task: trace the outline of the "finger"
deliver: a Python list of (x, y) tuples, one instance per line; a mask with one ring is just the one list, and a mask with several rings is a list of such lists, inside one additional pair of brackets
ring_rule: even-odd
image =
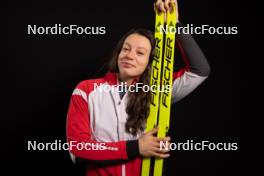
[(158, 5), (160, 3), (162, 3), (162, 0), (158, 0), (154, 3)]
[(170, 1), (169, 4), (169, 9), (170, 13), (172, 13), (174, 9), (173, 7), (175, 4), (175, 2), (174, 1)]
[(173, 0), (176, 8), (177, 11), (178, 9), (178, 5), (177, 0)]
[(169, 139), (161, 138), (157, 138), (157, 137), (153, 140), (155, 140), (155, 143), (153, 143), (153, 146), (158, 147), (166, 147), (166, 148), (170, 146), (171, 142), (170, 144)]
[(170, 10), (170, 5), (169, 7), (170, 0), (165, 0), (164, 5), (166, 12), (169, 12)]
[(155, 151), (155, 152), (162, 154), (169, 154), (170, 150), (168, 149), (165, 150), (166, 149)]
[(147, 135), (151, 133), (154, 129), (154, 127), (152, 130), (148, 131), (145, 130), (143, 134), (142, 133), (142, 137), (143, 135)]
[(170, 144), (168, 141), (166, 144), (165, 142), (162, 146), (160, 143), (153, 143), (151, 146), (151, 150), (153, 150), (157, 152), (160, 151), (164, 150), (165, 151), (169, 151), (170, 149)]
[(167, 158), (171, 155), (169, 154), (164, 154), (156, 152), (153, 152), (153, 155), (156, 157), (163, 158)]
[(156, 3), (154, 3), (153, 6), (155, 13), (157, 10)]
[(163, 139), (164, 142), (168, 141), (168, 143), (171, 139), (169, 136), (164, 138)]
[[(152, 145), (153, 147), (158, 148), (161, 146), (160, 142), (154, 142)], [(165, 143), (165, 145), (166, 145), (166, 144)]]
[[(170, 142), (166, 141), (167, 142), (161, 141), (159, 144), (159, 148), (162, 149), (166, 149), (170, 148), (171, 144)], [(156, 146), (156, 145), (155, 144), (155, 146)]]
[(165, 140), (162, 138), (158, 137), (154, 137), (155, 142), (159, 142)]
[(170, 150), (170, 143), (169, 142), (165, 142), (167, 143), (163, 143), (161, 146), (161, 143), (158, 147), (157, 145), (152, 145), (154, 146), (160, 150)]
[(164, 154), (169, 152), (170, 151), (169, 147), (163, 148), (158, 147), (151, 149), (155, 152), (159, 153), (163, 153)]
[(161, 154), (157, 157), (162, 158), (166, 158), (170, 157), (170, 154)]
[(154, 11), (158, 11), (156, 12), (161, 13), (162, 11), (161, 7), (161, 3), (163, 3), (162, 0), (158, 0), (158, 1), (154, 3)]
[(159, 3), (158, 1), (157, 7), (158, 11), (163, 12), (164, 12), (165, 14), (166, 10), (164, 6), (164, 2), (160, 1)]
[[(177, 15), (177, 18), (179, 18), (178, 15), (179, 17), (178, 6), (177, 0), (172, 0), (171, 3), (172, 11), (175, 10)], [(173, 8), (173, 4), (174, 6), (176, 8)]]
[(172, 139), (170, 137), (166, 137), (162, 138), (158, 137), (155, 137), (155, 141), (158, 142), (162, 142), (160, 141), (164, 142), (168, 141), (168, 142)]
[(171, 144), (171, 143), (167, 141), (165, 142), (164, 143), (163, 141), (159, 143), (159, 147), (164, 148), (169, 148)]

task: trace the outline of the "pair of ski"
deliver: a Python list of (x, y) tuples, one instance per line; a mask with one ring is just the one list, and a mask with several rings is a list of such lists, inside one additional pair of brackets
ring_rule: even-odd
[[(155, 11), (156, 15), (155, 24), (155, 54), (154, 58), (152, 62), (152, 69), (150, 82), (150, 86), (154, 86), (156, 87), (155, 91), (151, 91), (152, 97), (150, 108), (150, 111), (146, 126), (146, 132), (151, 130), (158, 125), (159, 129), (156, 137), (165, 137), (169, 129), (170, 117), (171, 98), (172, 82), (173, 73), (174, 55), (175, 37), (175, 33), (169, 32), (165, 33), (162, 29), (162, 25), (166, 30), (165, 26), (166, 24), (164, 18), (165, 14)], [(159, 158), (145, 158), (143, 159), (141, 176), (150, 176), (150, 172), (155, 176), (162, 176), (163, 166), (163, 159)], [(176, 8), (173, 3), (173, 11), (166, 14), (167, 27), (176, 27), (177, 20), (176, 13)], [(169, 85), (171, 89), (165, 89)], [(152, 164), (154, 164), (152, 168)]]

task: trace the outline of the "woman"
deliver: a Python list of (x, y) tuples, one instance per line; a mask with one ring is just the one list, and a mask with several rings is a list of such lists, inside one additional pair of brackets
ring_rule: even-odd
[[(105, 77), (97, 79), (83, 81), (77, 85), (72, 95), (67, 118), (67, 139), (69, 143), (73, 144), (69, 150), (73, 159), (81, 159), (87, 161), (87, 175), (91, 176), (100, 175), (114, 175), (139, 176), (141, 171), (141, 165), (142, 157), (156, 157), (165, 158), (169, 157), (169, 151), (165, 149), (160, 150), (160, 141), (170, 141), (170, 137), (160, 138), (154, 136), (158, 129), (157, 127), (152, 130), (144, 133), (144, 129), (149, 112), (150, 96), (150, 92), (145, 92), (141, 90), (137, 92), (120, 91), (118, 85), (125, 83), (128, 85), (134, 85), (137, 83), (149, 84), (151, 64), (154, 53), (154, 43), (153, 34), (149, 31), (140, 29), (130, 31), (119, 41), (109, 65), (109, 72)], [(173, 88), (172, 92), (173, 102), (177, 102), (192, 91), (207, 78), (210, 69), (205, 57), (199, 47), (191, 36), (192, 35), (177, 35), (177, 43), (184, 57), (186, 55), (186, 67), (173, 74)], [(173, 2), (158, 0), (156, 4), (157, 10), (168, 12)]]

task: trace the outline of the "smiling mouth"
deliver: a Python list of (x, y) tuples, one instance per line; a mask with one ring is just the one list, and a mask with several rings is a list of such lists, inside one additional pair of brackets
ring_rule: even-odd
[(121, 62), (121, 65), (126, 68), (136, 67), (134, 65), (127, 62)]

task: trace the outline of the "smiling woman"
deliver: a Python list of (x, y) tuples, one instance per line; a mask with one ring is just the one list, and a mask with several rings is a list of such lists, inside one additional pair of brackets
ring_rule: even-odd
[[(132, 29), (121, 38), (114, 50), (113, 55), (109, 62), (108, 73), (102, 78), (86, 80), (79, 83), (73, 92), (68, 112), (67, 121), (67, 138), (68, 142), (75, 141), (82, 143), (99, 144), (104, 143), (106, 147), (102, 150), (80, 150), (73, 146), (70, 153), (74, 161), (78, 161), (83, 160), (87, 161), (87, 175), (92, 176), (99, 175), (103, 176), (108, 175), (113, 175), (118, 176), (122, 175), (133, 176), (139, 176), (141, 171), (141, 165), (142, 157), (154, 157), (165, 158), (169, 157), (169, 149), (160, 149), (160, 142), (170, 143), (170, 137), (159, 138), (155, 136), (159, 128), (155, 128), (148, 132), (144, 132), (149, 111), (151, 96), (150, 91), (143, 91), (141, 88), (134, 92), (124, 91), (120, 91), (117, 85), (123, 84), (132, 85), (139, 83), (149, 85), (151, 66), (155, 52), (155, 40), (152, 32), (145, 29)], [(172, 98), (173, 102), (177, 102), (186, 96), (202, 83), (206, 79), (210, 72), (210, 68), (204, 55), (192, 36), (181, 34), (177, 36), (177, 46), (185, 57), (186, 66), (173, 74)], [(163, 2), (158, 0), (157, 8), (168, 10), (168, 1)], [(114, 89), (103, 89), (110, 86)], [(99, 88), (107, 91), (97, 91)]]
[[(139, 82), (145, 85), (149, 85), (150, 76), (152, 59), (153, 59), (155, 46), (153, 35), (151, 31), (143, 29), (133, 29), (123, 36), (123, 37), (118, 44), (109, 65), (109, 70), (114, 73), (118, 73), (117, 76), (120, 82), (124, 82), (129, 85), (134, 83)], [(127, 104), (126, 112), (128, 113), (128, 118), (126, 124), (126, 131), (131, 133), (135, 136), (137, 132), (144, 130), (145, 122), (149, 112), (150, 99), (151, 95), (150, 92), (139, 91), (137, 92), (129, 92), (129, 100)], [(123, 96), (125, 92), (121, 93), (121, 96)]]
[(135, 33), (130, 35), (126, 38), (126, 39), (120, 52), (118, 58), (118, 66), (120, 74), (120, 80), (123, 81), (127, 82), (131, 85), (131, 80), (136, 77), (139, 77), (144, 71), (149, 62), (149, 58), (150, 52), (152, 47), (150, 42), (147, 38), (142, 35)]

